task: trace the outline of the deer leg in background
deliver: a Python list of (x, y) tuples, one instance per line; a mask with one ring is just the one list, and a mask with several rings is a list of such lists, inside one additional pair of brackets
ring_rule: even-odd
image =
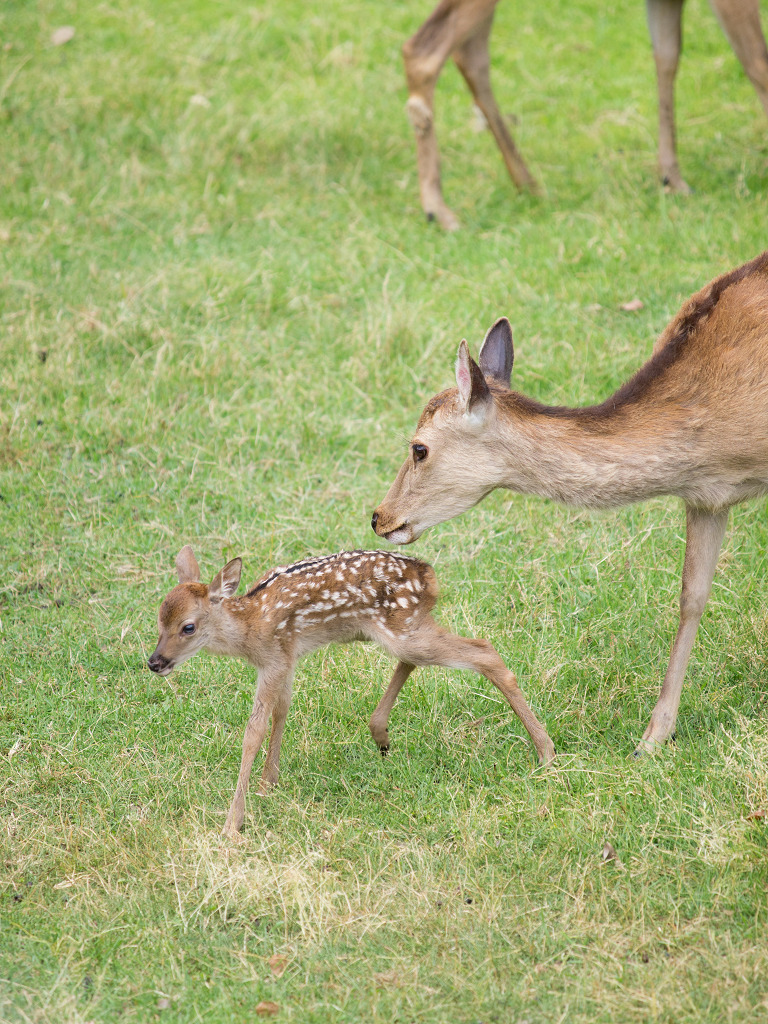
[(369, 727), (374, 740), (377, 744), (382, 755), (386, 755), (389, 749), (388, 720), (392, 709), (399, 693), (415, 666), (406, 662), (400, 661), (396, 666), (390, 682), (385, 692), (370, 719)]
[(537, 192), (537, 186), (514, 142), (496, 102), (490, 83), (489, 41), (493, 20), (493, 9), (470, 37), (464, 40), (454, 51), (453, 58), (470, 89), (477, 105), (482, 111), (498, 145), (510, 176), (517, 187)]
[(654, 54), (657, 75), (659, 136), (658, 141), (658, 159), (659, 173), (665, 187), (670, 191), (687, 193), (691, 191), (681, 174), (677, 159), (675, 125), (674, 87), (682, 43), (682, 12), (684, 0), (646, 0), (647, 18)]
[(441, 226), (449, 231), (459, 227), (458, 219), (444, 202), (441, 185), (439, 153), (434, 124), (434, 93), (436, 82), (453, 46), (453, 29), (455, 21), (455, 4), (448, 0), (443, 0), (425, 23), (402, 47), (409, 96), (406, 109), (416, 137), (417, 159), (421, 204), (428, 220), (436, 219)]
[(768, 116), (768, 52), (760, 21), (758, 0), (710, 0), (711, 5), (733, 49), (744, 68), (756, 91), (766, 113)]
[(666, 741), (674, 731), (684, 677), (700, 620), (708, 599), (728, 519), (728, 509), (715, 513), (687, 507), (687, 533), (680, 604), (680, 621), (660, 695), (637, 751), (650, 750)]
[(434, 124), (434, 89), (444, 64), (456, 47), (492, 12), (498, 0), (443, 0), (419, 29), (404, 45), (402, 49), (409, 95), (406, 107), (416, 137), (417, 157), (421, 202), (428, 220), (436, 219), (444, 229), (455, 230), (459, 225), (458, 219), (444, 202), (441, 185), (439, 153)]

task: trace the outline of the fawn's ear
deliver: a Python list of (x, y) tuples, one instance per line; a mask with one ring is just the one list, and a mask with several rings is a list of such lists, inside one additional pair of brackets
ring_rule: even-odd
[(180, 584), (191, 582), (198, 582), (200, 579), (200, 569), (190, 546), (186, 544), (179, 553), (176, 559), (176, 568)]
[(511, 326), (507, 318), (501, 317), (492, 326), (487, 333), (479, 353), (479, 366), (485, 376), (490, 377), (509, 388), (511, 387), (511, 373), (514, 359), (513, 342)]
[(242, 569), (242, 559), (238, 557), (228, 562), (225, 566), (214, 578), (208, 588), (208, 597), (213, 603), (233, 595), (237, 590), (240, 582)]
[(482, 371), (470, 355), (466, 340), (462, 340), (458, 352), (456, 363), (456, 376), (457, 386), (464, 412), (482, 418), (486, 408), (491, 401), (491, 394)]

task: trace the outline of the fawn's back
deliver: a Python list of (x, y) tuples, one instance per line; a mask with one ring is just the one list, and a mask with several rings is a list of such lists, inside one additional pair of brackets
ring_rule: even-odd
[(351, 551), (313, 558), (273, 569), (251, 586), (243, 597), (229, 599), (232, 614), (248, 614), (262, 622), (262, 633), (272, 633), (276, 639), (293, 639), (298, 647), (297, 654), (329, 641), (344, 641), (365, 638), (378, 639), (380, 633), (392, 636), (416, 627), (434, 606), (439, 591), (436, 577), (432, 567), (416, 558), (383, 551)]

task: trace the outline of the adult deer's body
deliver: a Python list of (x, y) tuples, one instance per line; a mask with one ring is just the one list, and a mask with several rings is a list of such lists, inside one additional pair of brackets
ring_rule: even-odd
[[(449, 230), (458, 227), (458, 220), (445, 203), (441, 191), (438, 147), (434, 127), (433, 104), (436, 83), (445, 61), (452, 56), (466, 81), (495, 138), (513, 182), (520, 188), (535, 188), (534, 181), (507, 128), (491, 88), (488, 44), (497, 0), (442, 0), (421, 28), (404, 44), (403, 51), (409, 95), (407, 110), (415, 132), (421, 199), (425, 214)], [(659, 168), (664, 184), (673, 191), (689, 191), (679, 169), (676, 152), (674, 110), (674, 83), (681, 49), (683, 0), (646, 0), (647, 14), (657, 73), (659, 118)], [(768, 114), (768, 53), (760, 24), (758, 0), (709, 0), (722, 27)]]
[(427, 528), (466, 511), (499, 486), (577, 506), (606, 509), (668, 493), (682, 498), (687, 508), (687, 533), (679, 627), (661, 693), (643, 740), (646, 746), (665, 742), (674, 729), (684, 675), (698, 624), (709, 594), (730, 506), (768, 492), (768, 252), (713, 282), (691, 298), (659, 338), (651, 359), (618, 391), (599, 406), (575, 409), (545, 406), (509, 390), (513, 356), (511, 332), (507, 320), (499, 320), (486, 336), (477, 366), (462, 341), (457, 362), (457, 387), (433, 397), (420, 418), (410, 455), (371, 521), (375, 531), (395, 543), (411, 543)]
[(245, 730), (240, 775), (224, 829), (227, 833), (242, 828), (246, 793), (254, 759), (263, 742), (271, 716), (272, 726), (262, 778), (262, 792), (277, 782), (281, 740), (290, 703), (294, 669), (299, 657), (328, 643), (373, 639), (398, 659), (394, 674), (370, 721), (370, 731), (383, 754), (389, 750), (388, 718), (400, 690), (415, 666), (434, 665), (473, 670), (485, 676), (502, 692), (530, 735), (541, 763), (553, 761), (554, 749), (551, 740), (526, 703), (514, 677), (488, 641), (457, 636), (437, 624), (430, 613), (437, 599), (438, 584), (432, 567), (414, 558), (386, 552), (356, 551), (318, 557), (269, 571), (241, 597), (235, 597), (243, 566), (239, 558), (231, 560), (208, 586), (200, 583), (200, 570), (189, 545), (180, 552), (176, 561), (179, 583), (165, 598), (158, 614), (159, 640), (147, 666), (163, 677), (201, 650), (245, 659), (258, 668), (258, 681), (253, 708)]

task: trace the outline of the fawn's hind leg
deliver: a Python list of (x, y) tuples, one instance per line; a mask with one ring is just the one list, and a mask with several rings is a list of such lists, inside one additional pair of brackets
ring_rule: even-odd
[(377, 744), (381, 754), (385, 756), (389, 750), (388, 720), (393, 706), (402, 687), (416, 666), (404, 661), (399, 661), (393, 673), (390, 683), (370, 719), (369, 727), (374, 740)]
[(419, 665), (439, 665), (452, 668), (472, 670), (484, 676), (496, 686), (504, 696), (530, 736), (541, 764), (548, 764), (555, 759), (555, 749), (546, 731), (528, 706), (513, 674), (504, 663), (491, 643), (483, 639), (461, 637), (446, 630), (428, 617), (406, 638), (391, 645), (392, 652), (403, 660)]

